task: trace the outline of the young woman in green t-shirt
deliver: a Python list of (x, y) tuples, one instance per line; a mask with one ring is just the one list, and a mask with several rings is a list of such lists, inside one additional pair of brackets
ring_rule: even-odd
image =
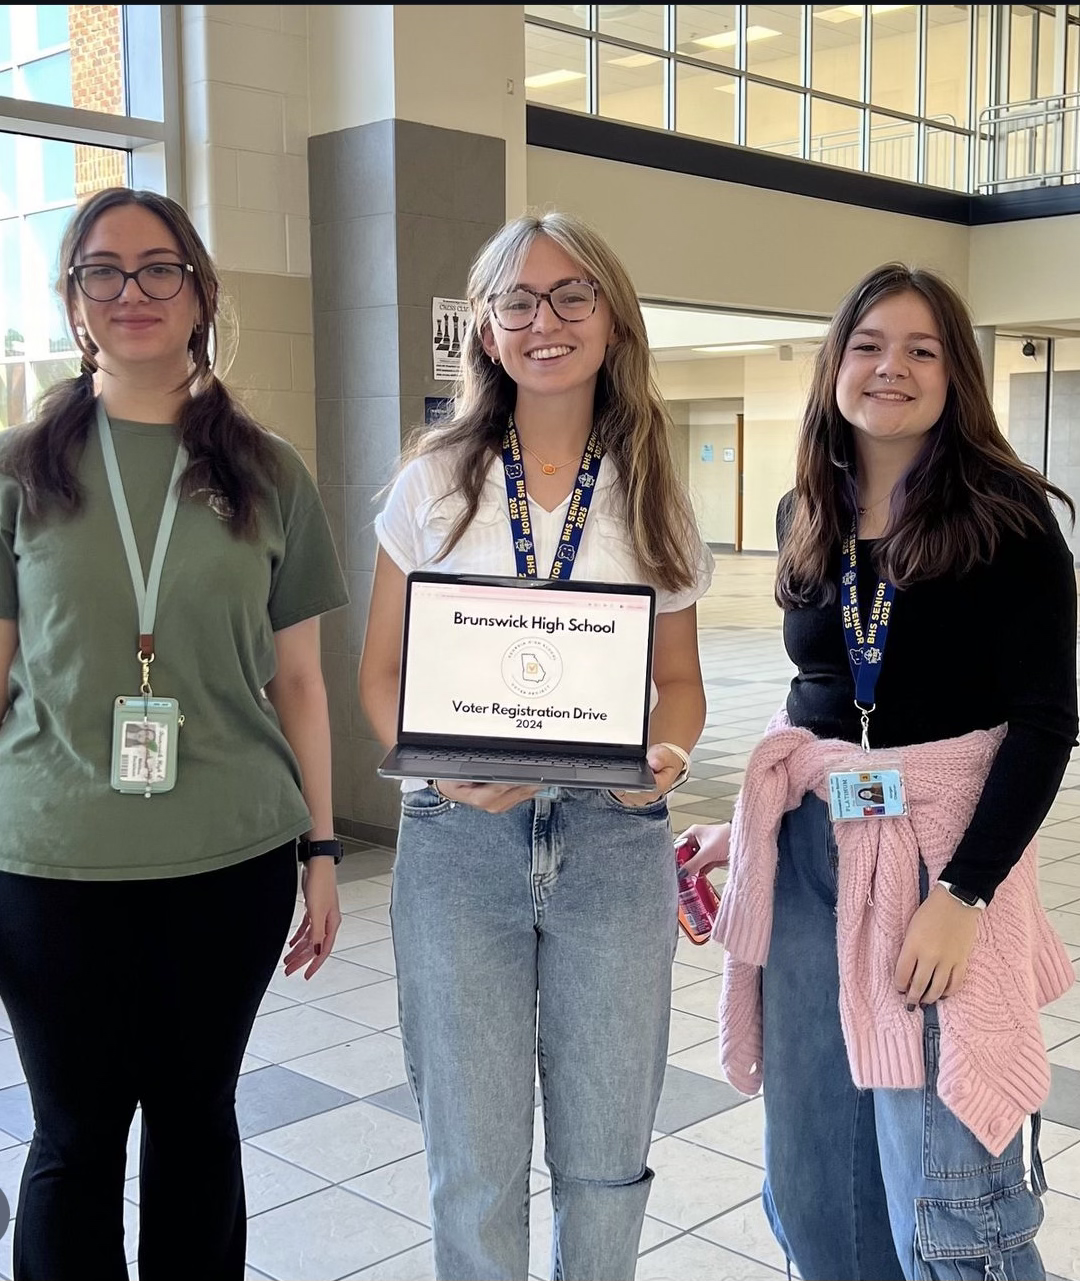
[[(331, 950), (340, 921), (335, 884), (327, 701), (320, 668), (318, 614), (346, 603), (342, 578), (316, 489), (298, 453), (243, 413), (213, 372), (220, 284), (207, 252), (181, 206), (159, 195), (116, 188), (97, 193), (77, 210), (61, 246), (59, 288), (82, 360), (80, 373), (46, 393), (35, 421), (0, 440), (0, 930), (0, 992), (27, 1076), (36, 1121), (18, 1204), (13, 1267), (22, 1281), (126, 1276), (123, 1218), (126, 1139), (137, 1105), (142, 1104), (140, 1275), (148, 1281), (168, 1277), (243, 1278), (246, 1216), (234, 1098), (242, 1056), (258, 1007), (284, 947), (286, 973), (314, 974)], [(296, 897), (298, 836), (306, 913), (286, 944)]]

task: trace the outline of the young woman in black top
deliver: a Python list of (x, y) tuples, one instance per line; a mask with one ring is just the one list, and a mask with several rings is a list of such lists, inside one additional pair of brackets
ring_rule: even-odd
[[(843, 300), (819, 355), (799, 441), (795, 489), (779, 505), (777, 598), (784, 611), (784, 645), (797, 668), (785, 711), (803, 750), (841, 760), (806, 793), (790, 791), (778, 835), (747, 830), (761, 775), (753, 755), (734, 825), (732, 891), (745, 851), (767, 846), (777, 859), (766, 957), (760, 974), (761, 1042), (753, 1072), (766, 1084), (766, 1210), (781, 1244), (804, 1278), (1029, 1278), (1045, 1276), (1034, 1240), (1042, 1215), (1038, 1171), (1026, 1186), (1020, 1132), (992, 1153), (941, 1099), (951, 1022), (975, 992), (991, 991), (1015, 958), (998, 947), (989, 973), (987, 938), (1001, 936), (1007, 900), (1021, 902), (1014, 969), (1021, 974), (1031, 955), (1018, 949), (1023, 930), (1059, 952), (1036, 900), (1031, 856), (1000, 904), (987, 910), (1049, 811), (1076, 737), (1076, 586), (1072, 558), (1047, 499), (1054, 496), (1072, 511), (1069, 497), (1020, 460), (997, 428), (967, 310), (952, 288), (930, 273), (889, 264), (871, 273)], [(860, 743), (891, 750), (898, 775), (917, 757), (942, 761), (940, 791), (948, 796), (975, 732), (1004, 727), (1000, 747), (961, 805), (952, 838), (922, 835), (911, 861), (910, 918), (901, 915), (878, 991), (866, 972), (848, 977), (867, 999), (854, 1016), (846, 1005), (844, 955), (865, 966), (866, 951), (846, 948), (848, 927), (873, 931), (896, 908), (903, 874), (890, 864), (900, 831), (920, 833), (919, 800), (906, 816), (882, 819), (861, 808)], [(854, 1033), (883, 1010), (922, 1041), (924, 1088), (857, 1088), (851, 1064), (861, 1060)], [(727, 860), (731, 828), (692, 828), (702, 850), (687, 867), (697, 872)], [(875, 857), (871, 892), (854, 902), (844, 854), (859, 843)], [(973, 1044), (1020, 1054), (1013, 1027), (968, 1020)], [(726, 896), (718, 933), (731, 946), (728, 923), (740, 897), (738, 888)], [(846, 770), (850, 780), (848, 814), (832, 780)], [(943, 862), (927, 868), (931, 843), (944, 847)]]

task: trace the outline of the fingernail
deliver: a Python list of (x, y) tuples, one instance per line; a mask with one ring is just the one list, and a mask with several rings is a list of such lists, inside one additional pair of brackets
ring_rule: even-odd
[(914, 1012), (917, 1008), (916, 1004), (909, 1003), (905, 1006), (908, 1012)]
[[(321, 943), (314, 943), (314, 952), (316, 956), (321, 954)], [(908, 1009), (913, 1008), (912, 1006)]]

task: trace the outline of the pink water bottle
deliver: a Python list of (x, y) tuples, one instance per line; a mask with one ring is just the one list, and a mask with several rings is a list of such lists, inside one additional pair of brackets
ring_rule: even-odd
[(678, 923), (689, 940), (696, 945), (702, 945), (709, 939), (720, 908), (720, 901), (708, 878), (703, 874), (684, 874), (683, 867), (699, 850), (699, 845), (694, 837), (687, 835), (680, 839), (674, 846), (678, 873)]

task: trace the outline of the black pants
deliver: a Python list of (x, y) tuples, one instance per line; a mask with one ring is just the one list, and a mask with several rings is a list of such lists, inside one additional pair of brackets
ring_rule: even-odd
[(140, 1281), (240, 1281), (245, 1273), (246, 1213), (234, 1097), (241, 1059), (260, 1003), (286, 939), (298, 883), (294, 841), (275, 850), (223, 870), (180, 878), (118, 882), (66, 881), (0, 873), (0, 997), (7, 1009), (32, 1096), (35, 1130), (22, 1181), (15, 1228), (14, 1274), (18, 1281), (117, 1281), (128, 1276), (122, 1235), (126, 1139), (137, 1104), (142, 1103), (139, 1270)]

